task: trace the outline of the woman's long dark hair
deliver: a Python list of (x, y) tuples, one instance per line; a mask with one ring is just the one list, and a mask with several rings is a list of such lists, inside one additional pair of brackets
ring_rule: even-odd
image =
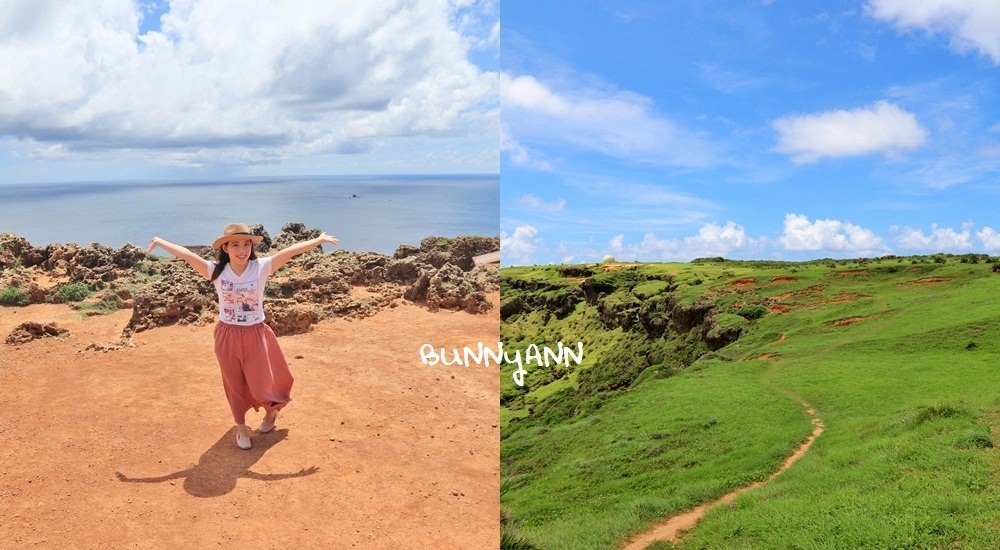
[[(226, 266), (230, 261), (229, 254), (220, 247), (218, 257), (218, 262), (212, 274), (210, 281), (214, 283)], [(256, 250), (255, 245), (251, 250), (249, 258), (251, 260), (257, 259)]]

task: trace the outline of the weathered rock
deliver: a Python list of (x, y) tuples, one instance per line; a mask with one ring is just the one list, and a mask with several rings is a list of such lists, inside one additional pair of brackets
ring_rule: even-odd
[(419, 255), (421, 248), (406, 244), (403, 244), (398, 247), (393, 256), (394, 259), (403, 259), (409, 257)]
[(311, 326), (319, 321), (320, 317), (313, 309), (299, 304), (292, 300), (277, 299), (268, 301), (266, 308), (267, 323), (277, 336), (303, 333), (311, 330)]
[(145, 259), (147, 256), (144, 250), (130, 243), (113, 252), (112, 259), (115, 266), (120, 269), (130, 269), (136, 266), (136, 264)]
[[(318, 249), (300, 256), (270, 279), (265, 292), (268, 298), (265, 306), (269, 320), (280, 335), (302, 332), (323, 318), (360, 318), (370, 316), (385, 308), (398, 307), (400, 298), (421, 303), (432, 310), (445, 309), (485, 312), (492, 306), (484, 293), (498, 290), (500, 282), (497, 270), (475, 266), (472, 257), (500, 248), (498, 238), (462, 237), (455, 239), (428, 237), (417, 247), (402, 244), (393, 257), (370, 252), (348, 252), (337, 248), (332, 254), (324, 254)], [(93, 301), (113, 300), (122, 308), (132, 308), (132, 317), (122, 333), (126, 341), (136, 332), (173, 324), (200, 324), (216, 320), (218, 300), (212, 285), (182, 261), (155, 259), (131, 243), (117, 250), (95, 243), (84, 247), (74, 243), (32, 247), (26, 239), (7, 232), (0, 234), (0, 285), (22, 289), (28, 303), (60, 301), (59, 289), (66, 284), (85, 283), (94, 291), (87, 299)], [(303, 223), (289, 223), (273, 242), (261, 224), (251, 226), (252, 233), (264, 236), (258, 255), (318, 236), (321, 231), (307, 228)], [(191, 247), (207, 259), (216, 260), (219, 253), (207, 247)], [(46, 290), (33, 281), (40, 274), (59, 284)]]
[(129, 338), (135, 333), (161, 326), (176, 324), (204, 324), (215, 319), (218, 308), (218, 301), (211, 283), (191, 269), (179, 271), (170, 278), (152, 283), (149, 287), (136, 293), (133, 297), (133, 314), (123, 332), (123, 338)]
[(448, 250), (448, 262), (458, 267), (464, 271), (470, 271), (475, 265), (473, 259), (476, 256), (500, 250), (499, 242), (499, 238), (494, 238), (466, 236), (461, 236), (454, 239), (449, 243)]
[(42, 262), (44, 258), (42, 250), (32, 246), (25, 238), (10, 232), (0, 233), (0, 268), (8, 268), (20, 265), (22, 267), (32, 267)]
[(276, 277), (269, 281), (267, 295), (282, 298), (292, 298), (298, 302), (324, 303), (329, 301), (336, 295), (346, 294), (350, 292), (350, 285), (342, 278), (340, 274), (327, 266), (319, 266), (307, 272), (300, 272), (292, 273), (286, 276)]
[(53, 323), (43, 324), (39, 322), (26, 322), (17, 326), (7, 337), (6, 343), (12, 345), (17, 345), (26, 343), (36, 339), (48, 337), (57, 337), (69, 334), (68, 330), (57, 326)]
[(402, 259), (391, 262), (386, 268), (385, 273), (385, 280), (405, 285), (412, 285), (425, 271), (429, 271), (428, 266), (419, 262), (416, 257), (407, 257)]
[(736, 327), (729, 327), (722, 329), (716, 327), (714, 317), (708, 316), (703, 323), (702, 330), (703, 338), (710, 350), (716, 351), (738, 340), (742, 335), (744, 329)]
[(255, 251), (259, 254), (264, 254), (270, 251), (272, 244), (272, 240), (262, 224), (254, 224), (249, 226), (251, 234), (263, 237), (262, 241), (255, 245)]
[(432, 311), (443, 309), (463, 310), (472, 313), (482, 313), (489, 310), (492, 306), (485, 294), (477, 289), (475, 285), (466, 279), (464, 271), (451, 264), (447, 264), (427, 279), (426, 290), (423, 290), (422, 276), (412, 294), (415, 298), (408, 298), (418, 302), (422, 291), (423, 300), (427, 307)]
[(297, 222), (288, 223), (283, 226), (280, 234), (274, 240), (272, 245), (275, 249), (280, 250), (298, 242), (309, 240), (318, 237), (322, 232), (317, 229), (307, 229), (304, 223)]

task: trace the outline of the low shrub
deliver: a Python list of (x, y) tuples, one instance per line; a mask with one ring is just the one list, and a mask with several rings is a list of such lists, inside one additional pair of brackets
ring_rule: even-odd
[(91, 287), (83, 283), (73, 283), (60, 286), (56, 291), (61, 303), (72, 302), (79, 302), (89, 297), (93, 291)]
[(11, 306), (24, 306), (30, 303), (30, 296), (18, 287), (16, 286), (11, 286), (0, 291), (0, 305)]

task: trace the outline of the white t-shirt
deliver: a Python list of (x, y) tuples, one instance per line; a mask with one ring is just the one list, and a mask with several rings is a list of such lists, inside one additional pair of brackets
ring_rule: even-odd
[[(225, 323), (243, 326), (253, 325), (264, 321), (265, 317), (263, 308), (264, 292), (266, 280), (270, 276), (272, 267), (272, 258), (266, 257), (248, 261), (248, 265), (241, 275), (237, 275), (232, 269), (231, 264), (227, 264), (220, 275), (214, 282), (219, 301), (219, 320)], [(209, 261), (209, 273), (214, 272), (217, 262)]]

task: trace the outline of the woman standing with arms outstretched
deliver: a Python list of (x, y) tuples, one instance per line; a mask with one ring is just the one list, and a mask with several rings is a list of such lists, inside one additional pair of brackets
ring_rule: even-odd
[(263, 298), (266, 279), (295, 256), (324, 244), (338, 245), (340, 240), (324, 233), (316, 238), (294, 244), (268, 257), (258, 258), (253, 248), (263, 237), (252, 234), (246, 224), (234, 223), (226, 226), (222, 236), (215, 240), (212, 247), (220, 251), (217, 261), (205, 260), (190, 250), (157, 237), (152, 240), (147, 253), (159, 247), (189, 264), (199, 273), (212, 281), (218, 294), (219, 306), (219, 320), (215, 329), (215, 352), (220, 365), (225, 392), (237, 429), (237, 444), (242, 450), (251, 448), (250, 431), (245, 422), (246, 413), (252, 406), (256, 412), (262, 406), (266, 412), (258, 433), (267, 433), (274, 429), (278, 412), (289, 402), (293, 379), (273, 331), (264, 322)]

